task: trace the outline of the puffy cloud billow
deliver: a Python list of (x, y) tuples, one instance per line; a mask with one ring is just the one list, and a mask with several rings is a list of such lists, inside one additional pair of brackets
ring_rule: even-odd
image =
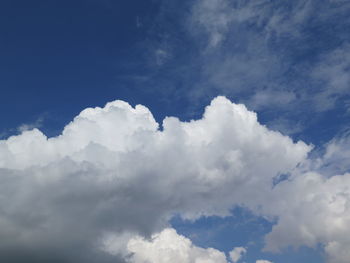
[(235, 247), (229, 254), (232, 261), (234, 263), (238, 262), (241, 258), (247, 251), (247, 249), (243, 247)]
[(142, 263), (146, 262), (159, 263), (175, 263), (179, 262), (186, 263), (227, 263), (226, 257), (224, 253), (212, 248), (205, 249), (194, 246), (190, 240), (180, 235), (178, 235), (174, 229), (165, 229), (160, 233), (153, 236), (151, 241), (148, 241), (140, 237), (133, 238), (128, 243), (127, 248), (132, 254), (129, 262), (136, 263)]
[[(206, 109), (201, 119), (184, 123), (173, 117), (166, 118), (160, 127), (146, 107), (139, 105), (133, 108), (127, 102), (117, 101), (109, 103), (103, 108), (88, 108), (83, 111), (56, 137), (48, 138), (37, 128), (0, 141), (0, 260), (7, 262), (31, 261), (36, 262), (73, 262), (77, 261), (96, 262), (166, 262), (164, 258), (179, 258), (176, 262), (224, 262), (228, 259), (223, 253), (214, 249), (204, 249), (196, 247), (186, 238), (167, 228), (169, 219), (175, 214), (194, 220), (202, 216), (229, 215), (233, 206), (240, 205), (247, 207), (257, 214), (278, 220), (272, 232), (267, 237), (266, 249), (275, 250), (290, 245), (314, 245), (321, 243), (334, 262), (343, 262), (349, 256), (343, 251), (350, 247), (348, 220), (349, 184), (347, 175), (327, 178), (315, 172), (302, 172), (297, 166), (306, 160), (311, 147), (302, 142), (294, 142), (289, 138), (258, 123), (256, 114), (247, 110), (244, 105), (237, 105), (222, 97), (216, 97)], [(290, 172), (294, 175), (289, 180), (273, 185), (274, 177)], [(142, 237), (151, 237), (155, 233), (159, 233), (148, 241)]]
[(349, 262), (350, 255), (349, 251), (350, 245), (350, 174), (338, 175), (327, 178), (316, 172), (308, 172), (296, 175), (291, 181), (286, 181), (279, 184), (274, 191), (273, 194), (275, 200), (272, 206), (265, 205), (264, 209), (268, 210), (267, 214), (275, 214), (279, 219), (277, 224), (273, 227), (272, 232), (267, 235), (266, 240), (266, 249), (272, 251), (278, 251), (285, 247), (290, 246), (298, 247), (304, 245), (310, 247), (315, 247), (322, 243), (329, 258), (329, 262), (340, 263), (344, 263)]
[[(189, 239), (177, 233), (175, 229), (171, 228), (167, 228), (159, 233), (152, 235), (151, 239), (146, 239), (140, 236), (132, 237), (127, 243), (125, 251), (125, 257), (128, 263), (179, 263), (177, 262), (186, 263), (230, 263), (225, 253), (213, 248), (203, 248), (195, 246)], [(238, 262), (247, 251), (244, 247), (236, 247), (228, 254), (233, 263)], [(110, 253), (120, 253), (119, 248), (114, 246), (119, 241), (111, 239), (105, 243), (103, 248)], [(264, 260), (257, 260), (256, 263), (271, 263), (270, 261)]]

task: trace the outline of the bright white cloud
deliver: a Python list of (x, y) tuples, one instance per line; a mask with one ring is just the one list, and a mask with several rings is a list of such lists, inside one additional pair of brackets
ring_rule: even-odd
[(275, 200), (271, 206), (265, 205), (264, 209), (269, 210), (268, 213), (278, 215), (279, 219), (277, 225), (274, 226), (271, 233), (267, 235), (266, 239), (267, 243), (266, 249), (272, 251), (277, 251), (284, 247), (291, 246), (299, 247), (303, 245), (311, 247), (315, 247), (319, 244), (324, 245), (329, 256), (331, 262), (344, 263), (348, 261), (348, 257), (335, 253), (340, 248), (349, 251), (350, 221), (350, 174), (339, 175), (327, 178), (315, 172), (310, 172), (297, 175), (288, 181), (280, 183), (275, 189), (273, 193)]
[[(177, 234), (176, 230), (171, 228), (167, 228), (159, 233), (155, 234), (149, 239), (139, 236), (134, 237), (129, 240), (127, 244), (127, 250), (129, 254), (126, 258), (129, 263), (179, 263), (177, 262), (186, 263), (229, 263), (229, 261), (224, 253), (214, 248), (203, 248), (195, 246), (189, 239), (181, 235)], [(242, 247), (235, 247), (229, 254), (231, 261), (235, 263), (239, 261), (243, 254), (244, 254), (248, 251)], [(267, 260), (257, 260), (256, 263), (273, 263)]]
[[(303, 245), (314, 247), (320, 243), (324, 246), (330, 262), (347, 263), (350, 244), (350, 175), (346, 173), (342, 175), (329, 176), (338, 169), (328, 170), (324, 176), (321, 172), (330, 160), (342, 160), (344, 168), (347, 151), (343, 151), (345, 139), (337, 139), (328, 144), (325, 155), (317, 160), (317, 165), (307, 165), (306, 156), (311, 148), (302, 142), (294, 143), (290, 138), (269, 130), (258, 123), (255, 113), (249, 111), (242, 105), (233, 104), (224, 97), (217, 97), (206, 109), (202, 119), (184, 123), (173, 117), (164, 119), (162, 132), (147, 108), (139, 105), (134, 108), (122, 101), (109, 102), (104, 108), (86, 109), (67, 125), (59, 137), (49, 138), (36, 129), (0, 141), (0, 205), (0, 235), (6, 238), (0, 239), (0, 250), (8, 253), (10, 258), (20, 254), (10, 251), (29, 251), (33, 253), (50, 255), (53, 248), (71, 260), (102, 244), (105, 251), (125, 256), (126, 246), (137, 255), (141, 255), (141, 247), (149, 243), (141, 238), (133, 246), (127, 241), (135, 235), (146, 236), (163, 229), (173, 214), (179, 214), (185, 218), (195, 219), (203, 215), (228, 215), (231, 208), (236, 205), (246, 206), (257, 214), (278, 220), (272, 231), (266, 238), (266, 250), (277, 251), (291, 245), (297, 247)], [(168, 230), (152, 239), (154, 253), (161, 253), (155, 245), (160, 237), (169, 236), (185, 246), (194, 247), (183, 237), (177, 237), (174, 232)], [(273, 178), (280, 173), (291, 172), (292, 176), (272, 188)], [(215, 255), (222, 255), (214, 250), (194, 250)], [(296, 169), (300, 162), (306, 163)], [(76, 248), (73, 252), (70, 247)]]
[(236, 247), (231, 251), (229, 253), (230, 259), (231, 259), (233, 263), (234, 263), (238, 262), (241, 258), (247, 251), (247, 249), (243, 247)]
[(127, 250), (133, 254), (129, 260), (132, 263), (179, 263), (177, 262), (186, 263), (227, 263), (226, 257), (224, 253), (215, 249), (211, 248), (204, 249), (193, 245), (191, 241), (183, 236), (177, 234), (174, 229), (167, 228), (161, 232), (152, 236), (151, 240), (146, 240), (142, 237), (136, 237), (130, 240), (127, 245)]
[[(81, 251), (95, 251), (90, 248), (97, 245), (97, 238), (117, 236), (127, 237), (136, 234), (147, 235), (164, 228), (169, 218), (175, 213), (187, 218), (195, 219), (203, 215), (228, 215), (231, 208), (236, 205), (245, 205), (254, 209), (271, 192), (272, 180), (277, 174), (290, 171), (305, 158), (311, 148), (302, 142), (295, 143), (290, 139), (259, 124), (255, 113), (249, 111), (242, 105), (233, 104), (224, 97), (217, 97), (206, 109), (202, 119), (184, 123), (173, 117), (164, 119), (162, 132), (149, 110), (140, 104), (134, 108), (125, 102), (117, 101), (109, 103), (103, 108), (90, 108), (83, 111), (69, 124), (58, 137), (48, 138), (37, 129), (0, 141), (0, 203), (2, 208), (0, 215), (0, 249), (8, 251), (13, 258), (19, 254), (11, 251), (31, 251), (34, 255), (46, 253), (51, 256), (52, 249), (71, 260), (88, 254)], [(127, 238), (117, 238), (122, 244)]]
[(298, 168), (287, 181), (283, 181), (277, 185), (272, 193), (270, 205), (265, 204), (263, 210), (270, 215), (274, 215), (278, 217), (278, 223), (273, 227), (272, 232), (266, 236), (266, 250), (277, 251), (289, 246), (299, 247), (302, 246), (315, 247), (321, 244), (325, 249), (329, 262), (338, 263), (343, 263), (348, 262), (349, 254), (345, 251), (349, 251), (350, 245), (350, 175), (348, 172), (348, 161), (346, 156), (350, 155), (346, 149), (348, 142), (348, 137), (344, 136), (335, 139), (328, 143), (323, 156), (316, 159), (310, 160)]
[[(206, 109), (203, 118), (184, 123), (173, 117), (164, 119), (162, 131), (148, 109), (139, 105), (134, 108), (122, 101), (109, 102), (104, 108), (88, 108), (67, 125), (59, 137), (49, 138), (36, 129), (0, 141), (0, 203), (2, 208), (0, 214), (0, 252), (6, 252), (9, 259), (16, 257), (19, 251), (28, 251), (47, 259), (53, 250), (70, 260), (75, 259), (102, 245), (104, 251), (125, 256), (127, 251), (134, 253), (133, 260), (142, 257), (155, 259), (166, 252), (158, 247), (160, 240), (169, 239), (168, 245), (175, 241), (176, 246), (171, 253), (178, 253), (182, 242), (188, 254), (200, 257), (201, 252), (218, 260), (223, 257), (220, 251), (196, 248), (185, 238), (168, 229), (153, 237), (152, 241), (132, 237), (136, 235), (148, 236), (163, 229), (173, 214), (179, 214), (185, 218), (195, 219), (203, 215), (228, 215), (231, 208), (236, 205), (246, 206), (258, 215), (277, 219), (277, 223), (266, 237), (266, 250), (277, 251), (291, 245), (297, 247), (303, 245), (313, 247), (322, 243), (331, 263), (347, 263), (350, 244), (350, 174), (332, 176), (332, 169), (323, 176), (322, 171), (330, 160), (343, 160), (348, 151), (343, 151), (345, 139), (337, 139), (328, 144), (324, 157), (316, 160), (317, 165), (309, 165), (313, 160), (305, 161), (311, 147), (302, 142), (295, 143), (290, 139), (259, 124), (255, 113), (249, 111), (242, 105), (235, 104), (223, 97), (217, 97)], [(277, 174), (291, 172), (291, 178), (272, 187), (273, 179)], [(152, 249), (141, 252), (149, 245)], [(305, 164), (296, 168), (301, 161)]]

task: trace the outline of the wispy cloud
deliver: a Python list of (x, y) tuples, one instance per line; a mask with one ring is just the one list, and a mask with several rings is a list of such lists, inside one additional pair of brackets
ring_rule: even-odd
[(338, 103), (344, 99), (344, 96), (349, 99), (350, 91), (350, 76), (349, 72), (350, 68), (350, 44), (346, 44), (320, 57), (320, 60), (316, 67), (312, 69), (311, 75), (320, 87), (320, 91), (316, 93), (314, 99), (314, 103), (317, 109), (323, 111), (332, 108), (336, 107)]
[[(345, 33), (350, 25), (349, 15), (350, 3), (345, 1), (324, 1), (304, 0), (281, 2), (261, 0), (255, 1), (206, 0), (191, 2), (188, 12), (178, 14), (180, 22), (173, 27), (167, 42), (174, 55), (168, 60), (174, 68), (183, 69), (170, 71), (167, 67), (161, 73), (169, 79), (176, 79), (180, 84), (170, 90), (171, 84), (160, 75), (160, 90), (168, 89), (169, 92), (192, 101), (207, 101), (214, 96), (222, 94), (246, 104), (251, 108), (260, 112), (269, 111), (273, 108), (280, 111), (278, 118), (289, 119), (290, 126), (299, 125), (302, 130), (315, 121), (322, 112), (336, 110), (341, 114), (346, 111), (345, 98), (349, 96), (348, 79), (349, 71), (347, 54), (350, 37)], [(304, 118), (295, 121), (302, 113)], [(182, 49), (185, 45), (189, 50)]]

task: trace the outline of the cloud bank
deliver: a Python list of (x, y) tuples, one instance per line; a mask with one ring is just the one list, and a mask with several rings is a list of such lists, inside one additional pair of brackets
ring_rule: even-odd
[(243, 105), (237, 105), (222, 97), (217, 97), (206, 109), (201, 119), (189, 122), (182, 122), (173, 117), (164, 119), (161, 130), (148, 109), (140, 104), (134, 108), (125, 102), (117, 101), (109, 103), (103, 108), (89, 108), (84, 110), (70, 123), (66, 126), (59, 137), (48, 138), (36, 128), (0, 142), (1, 194), (0, 230), (1, 234), (0, 249), (17, 253), (9, 253), (8, 257), (15, 257), (25, 251), (38, 257), (55, 251), (69, 261), (83, 256), (82, 251), (96, 246), (101, 237), (109, 233), (131, 233), (148, 235), (165, 227), (169, 218), (174, 214), (179, 214), (185, 218), (195, 219), (204, 215), (229, 215), (231, 207), (241, 204), (255, 205), (257, 200), (271, 190), (271, 181), (277, 174), (289, 171), (305, 158), (310, 147), (301, 142), (293, 143), (291, 139), (268, 129), (258, 123), (256, 114), (247, 110)]
[[(293, 142), (290, 138), (259, 124), (256, 114), (247, 110), (244, 105), (235, 104), (223, 97), (216, 97), (206, 109), (202, 118), (184, 123), (173, 117), (166, 118), (160, 127), (146, 107), (139, 105), (132, 107), (124, 101), (114, 101), (101, 108), (88, 108), (83, 111), (70, 123), (66, 126), (60, 136), (48, 138), (37, 129), (26, 131), (19, 135), (0, 141), (0, 237), (0, 254), (3, 261), (20, 262), (24, 257), (36, 262), (72, 262), (78, 260), (88, 260), (92, 262), (112, 262), (130, 260), (134, 262), (173, 262), (161, 260), (165, 258), (177, 258), (182, 262), (226, 262), (226, 256), (218, 250), (198, 248), (169, 228), (168, 220), (174, 215), (194, 220), (202, 216), (229, 216), (232, 208), (238, 205), (246, 207), (258, 215), (277, 222), (272, 231), (266, 238), (266, 250), (277, 251), (291, 245), (324, 246), (331, 262), (340, 263), (346, 262), (350, 245), (350, 217), (349, 208), (350, 198), (350, 175), (324, 176), (318, 171), (309, 171), (307, 155), (311, 147), (302, 142)], [(289, 179), (274, 185), (276, 177), (290, 172)], [(153, 236), (150, 242), (143, 238)]]

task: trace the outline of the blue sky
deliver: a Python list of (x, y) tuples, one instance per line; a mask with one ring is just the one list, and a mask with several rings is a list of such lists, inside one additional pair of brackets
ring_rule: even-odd
[[(106, 247), (86, 256), (90, 262), (168, 263), (157, 245), (158, 238), (173, 241), (182, 235), (192, 241), (191, 263), (202, 252), (210, 258), (211, 252), (194, 249), (211, 247), (227, 255), (227, 262), (235, 262), (229, 255), (234, 246), (247, 249), (238, 262), (254, 263), (264, 259), (273, 262), (317, 262), (346, 263), (350, 256), (350, 240), (345, 234), (350, 232), (349, 153), (350, 75), (350, 2), (346, 0), (201, 0), (179, 1), (147, 0), (141, 1), (87, 0), (33, 1), (13, 0), (0, 2), (0, 172), (5, 190), (0, 202), (4, 209), (0, 213), (1, 235), (11, 241), (0, 243), (0, 258), (8, 262), (20, 262), (25, 256), (31, 262), (88, 260), (82, 255), (100, 240), (113, 235), (113, 248)], [(84, 220), (75, 211), (90, 214), (88, 222), (71, 237), (72, 248), (68, 249), (66, 239), (60, 236), (76, 228), (74, 221)], [(111, 107), (104, 104), (120, 99), (134, 106), (140, 104), (148, 108), (154, 118), (148, 117), (146, 110), (116, 102)], [(111, 185), (104, 185), (94, 177), (115, 174), (115, 179)], [(41, 173), (50, 178), (66, 178), (53, 183), (39, 178)], [(150, 256), (142, 250), (147, 242), (155, 248)], [(35, 229), (48, 228), (44, 234), (29, 230), (32, 223)], [(148, 237), (163, 232), (149, 241), (138, 239), (132, 236)], [(166, 228), (177, 229), (177, 235), (162, 231)], [(42, 199), (49, 200), (39, 206), (32, 204)], [(272, 180), (284, 175), (274, 188)], [(163, 191), (168, 188), (172, 194), (166, 197)], [(84, 181), (85, 176), (95, 178), (88, 183)], [(227, 116), (227, 111), (242, 118)], [(131, 243), (125, 243), (124, 236), (129, 237)], [(103, 107), (84, 111), (88, 107)], [(147, 213), (144, 220), (139, 216)]]

